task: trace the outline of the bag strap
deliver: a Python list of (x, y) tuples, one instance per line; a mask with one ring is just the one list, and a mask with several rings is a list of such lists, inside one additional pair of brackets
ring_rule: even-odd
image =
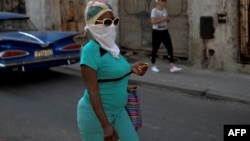
[(121, 77), (112, 79), (99, 79), (98, 82), (107, 82), (118, 81), (131, 74), (132, 72), (131, 70), (130, 72), (126, 74)]
[[(126, 74), (121, 77), (112, 79), (99, 79), (98, 82), (107, 82), (118, 81), (131, 74), (132, 72), (131, 70), (130, 72)], [(104, 50), (101, 46), (100, 48), (100, 55), (101, 57), (108, 51)]]

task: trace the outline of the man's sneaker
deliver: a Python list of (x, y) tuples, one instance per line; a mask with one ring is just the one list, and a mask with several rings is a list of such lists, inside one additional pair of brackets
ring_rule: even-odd
[(177, 72), (183, 69), (175, 66), (171, 68), (170, 71), (171, 72)]
[(152, 66), (151, 69), (153, 72), (159, 72), (159, 70), (156, 66)]

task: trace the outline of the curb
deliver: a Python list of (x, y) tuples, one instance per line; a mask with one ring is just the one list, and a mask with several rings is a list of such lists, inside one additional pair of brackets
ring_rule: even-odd
[[(133, 77), (131, 77), (129, 81), (130, 84), (132, 85), (136, 85), (143, 86), (152, 87), (152, 89), (156, 89), (154, 88), (161, 89), (176, 90), (192, 96), (195, 96), (207, 98), (216, 100), (225, 101), (234, 102), (242, 104), (250, 105), (250, 101), (246, 99), (232, 96), (220, 95), (223, 93), (229, 93), (231, 92), (220, 91), (207, 88), (203, 87), (194, 87), (178, 85), (174, 85), (170, 83), (166, 85), (166, 84), (164, 85), (156, 83), (152, 83), (138, 80), (137, 79), (133, 79)], [(51, 70), (57, 71), (63, 73), (70, 74), (74, 74), (74, 76), (81, 77), (80, 70), (76, 69), (72, 67), (67, 66), (63, 66), (58, 68), (54, 68)], [(79, 73), (76, 73), (77, 72)]]
[(129, 83), (141, 86), (145, 86), (155, 88), (160, 88), (164, 90), (165, 89), (172, 90), (176, 90), (192, 96), (196, 96), (205, 98), (217, 100), (224, 101), (234, 102), (242, 104), (250, 105), (250, 101), (246, 100), (246, 99), (234, 97), (224, 96), (220, 95), (221, 92), (216, 91), (207, 89), (208, 88), (196, 88), (194, 89), (186, 87), (169, 85), (164, 85), (147, 82), (140, 81), (131, 79), (129, 82)]

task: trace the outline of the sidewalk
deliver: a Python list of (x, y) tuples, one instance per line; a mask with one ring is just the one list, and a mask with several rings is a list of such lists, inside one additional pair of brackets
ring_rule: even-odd
[[(134, 83), (140, 85), (149, 85), (158, 87), (163, 88), (173, 89), (183, 91), (188, 94), (206, 97), (221, 100), (225, 100), (243, 103), (250, 105), (250, 74), (235, 73), (229, 72), (217, 71), (201, 69), (190, 67), (184, 64), (177, 64), (178, 67), (182, 67), (183, 69), (182, 71), (175, 73), (169, 73), (169, 67), (168, 62), (161, 59), (157, 59), (157, 65), (161, 72), (156, 73), (151, 71), (150, 64), (148, 70), (144, 76), (138, 76), (133, 73), (130, 77), (130, 83)], [(137, 57), (133, 56), (128, 58), (128, 61), (131, 63), (138, 61), (150, 62), (149, 58), (139, 56)], [(79, 63), (67, 66), (61, 66), (69, 69), (80, 70)]]

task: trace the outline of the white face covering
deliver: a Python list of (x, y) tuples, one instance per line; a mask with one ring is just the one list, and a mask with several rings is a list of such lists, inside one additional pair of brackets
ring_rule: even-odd
[(92, 25), (87, 25), (85, 26), (85, 30), (89, 29), (88, 30), (92, 33), (91, 34), (95, 39), (99, 44), (100, 42), (101, 47), (106, 50), (110, 52), (113, 56), (113, 57), (118, 58), (120, 51), (120, 50), (116, 44), (115, 42), (116, 38), (116, 34), (115, 25), (111, 24), (110, 26), (106, 26), (102, 24), (96, 24)]

